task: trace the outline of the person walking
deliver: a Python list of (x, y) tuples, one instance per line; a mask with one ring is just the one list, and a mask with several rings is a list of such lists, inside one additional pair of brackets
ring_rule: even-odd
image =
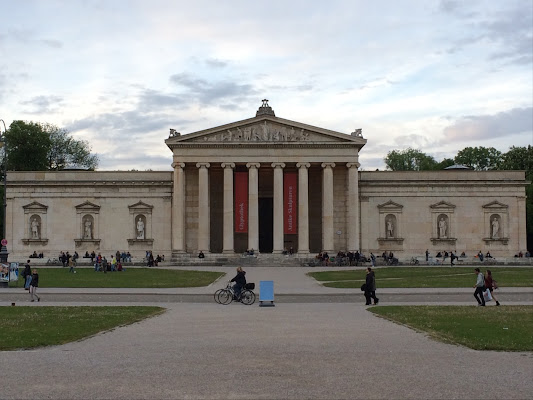
[(23, 276), (25, 280), (24, 288), (25, 290), (29, 290), (30, 285), (32, 277), (32, 273), (30, 265), (30, 260), (28, 259), (23, 272)]
[(493, 298), (496, 303), (496, 306), (500, 306), (499, 302), (495, 296), (493, 291), (496, 287), (497, 289), (496, 282), (493, 280), (492, 275), (490, 270), (487, 270), (486, 273), (484, 280), (485, 280), (485, 284), (486, 290), (489, 290), (492, 298)]
[(34, 297), (36, 297), (38, 302), (40, 302), (40, 298), (37, 294), (37, 292), (39, 277), (36, 269), (33, 269), (32, 276), (32, 277), (29, 290), (31, 301), (32, 302), (34, 302)]
[(376, 258), (374, 254), (371, 251), (370, 256), (371, 264), (372, 268), (375, 267)]
[[(478, 302), (478, 306), (485, 306), (485, 300), (483, 294), (483, 293), (485, 289), (485, 279), (479, 268), (475, 268), (475, 272), (477, 276), (477, 278), (476, 283), (474, 287), (475, 289), (474, 296)], [(479, 299), (478, 297), (479, 294)]]
[(376, 288), (375, 278), (375, 274), (371, 267), (367, 267), (367, 271), (365, 283), (365, 288), (364, 295), (366, 299), (366, 305), (371, 305), (371, 299), (375, 300), (374, 301), (374, 305), (377, 305), (379, 301), (375, 294)]

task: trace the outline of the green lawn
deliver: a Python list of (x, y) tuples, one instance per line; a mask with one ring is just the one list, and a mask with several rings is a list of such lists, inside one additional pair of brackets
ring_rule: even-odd
[[(69, 268), (37, 268), (39, 275), (39, 287), (46, 288), (54, 287), (77, 288), (167, 288), (200, 287), (207, 286), (225, 274), (221, 272), (205, 271), (174, 270), (151, 268), (130, 268), (125, 271), (119, 272), (95, 272), (93, 268), (76, 268), (77, 274), (68, 273)], [(21, 276), (21, 282), (11, 282), (9, 286), (23, 286), (24, 279)]]
[[(374, 269), (376, 277), (377, 288), (447, 288), (451, 287), (460, 288), (470, 288), (475, 284), (476, 278), (473, 267), (386, 267)], [(365, 282), (366, 270), (343, 270), (339, 271), (330, 271), (314, 272), (307, 274), (320, 282), (325, 286), (337, 288), (358, 288)], [(501, 287), (533, 287), (533, 268), (499, 267), (489, 268), (492, 272), (493, 277)], [(487, 268), (481, 266), (481, 271), (485, 272)]]
[(9, 350), (24, 349), (63, 344), (85, 338), (100, 332), (112, 329), (118, 326), (127, 325), (164, 312), (164, 308), (139, 306), (125, 307), (116, 306), (94, 307), (20, 307), (0, 307), (0, 322), (2, 337), (0, 344), (0, 350)]
[(370, 311), (379, 316), (429, 334), (433, 338), (440, 341), (462, 345), (478, 350), (523, 351), (533, 351), (533, 306), (512, 306), (490, 307), (464, 306), (380, 306), (368, 308)]

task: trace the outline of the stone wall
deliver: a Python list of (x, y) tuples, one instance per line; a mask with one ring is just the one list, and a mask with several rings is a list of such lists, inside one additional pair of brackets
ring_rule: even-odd
[[(380, 172), (360, 172), (361, 223), (362, 251), (380, 254), (384, 251), (392, 251), (402, 256), (421, 255), (428, 249), (433, 255), (440, 251), (455, 251), (459, 254), (464, 251), (469, 257), (481, 250), (484, 254), (489, 251), (496, 256), (511, 256), (526, 249), (525, 212), (525, 188), (524, 171), (496, 171), (476, 172), (466, 171)], [(395, 237), (386, 238), (386, 220), (387, 216), (394, 216), (397, 222)], [(441, 217), (447, 218), (447, 234), (439, 239), (438, 221)], [(491, 222), (495, 218), (499, 219), (498, 237), (493, 238)]]
[[(111, 172), (64, 171), (60, 172), (8, 172), (7, 220), (7, 232), (8, 248), (11, 260), (24, 259), (35, 251), (44, 253), (45, 258), (54, 258), (62, 251), (77, 252), (81, 255), (88, 251), (100, 252), (108, 257), (118, 251), (130, 251), (134, 257), (143, 257), (146, 250), (152, 250), (156, 254), (165, 254), (170, 257), (171, 241), (171, 226), (170, 222), (171, 206), (172, 172)], [(137, 239), (136, 220), (140, 215), (145, 219), (145, 239)], [(31, 232), (31, 219), (38, 219), (38, 232), (37, 237)], [(90, 219), (90, 237), (85, 237), (84, 223)]]

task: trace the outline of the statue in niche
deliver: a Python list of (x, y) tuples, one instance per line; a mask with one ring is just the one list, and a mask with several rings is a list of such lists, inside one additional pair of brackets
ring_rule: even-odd
[(38, 239), (40, 238), (39, 231), (39, 223), (36, 217), (34, 217), (31, 222), (31, 225), (32, 239)]
[(498, 239), (499, 237), (499, 222), (497, 217), (494, 217), (493, 221), (492, 222), (492, 236), (490, 236), (494, 239)]
[(390, 218), (387, 222), (387, 237), (390, 238), (394, 238), (394, 225), (391, 219)]
[(438, 224), (439, 234), (439, 238), (443, 239), (447, 238), (447, 223), (443, 216), (441, 218)]
[(84, 239), (92, 239), (92, 223), (90, 219), (87, 219), (84, 224)]
[(139, 217), (137, 223), (137, 239), (141, 239), (141, 240), (145, 239), (145, 226), (143, 221), (141, 217)]

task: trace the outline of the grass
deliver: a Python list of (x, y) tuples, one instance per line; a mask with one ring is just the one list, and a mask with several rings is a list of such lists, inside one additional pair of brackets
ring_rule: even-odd
[[(473, 267), (386, 267), (374, 269), (376, 276), (376, 283), (379, 288), (470, 288), (475, 284), (476, 278)], [(308, 275), (321, 282), (324, 286), (336, 288), (358, 288), (365, 282), (366, 270), (342, 270), (340, 271), (329, 271), (313, 272)], [(501, 287), (533, 287), (533, 268), (496, 267), (491, 269), (493, 277)], [(483, 272), (487, 269), (483, 268)]]
[(462, 345), (477, 350), (520, 351), (533, 351), (533, 306), (512, 306), (490, 307), (454, 306), (381, 306), (369, 308), (369, 310), (379, 316), (407, 326), (416, 330), (428, 333), (430, 337), (444, 342)]
[(100, 332), (112, 329), (116, 327), (134, 323), (143, 319), (162, 313), (165, 309), (157, 307), (131, 306), (133, 307), (107, 306), (103, 307), (0, 307), (0, 323), (3, 338), (0, 342), (0, 350), (6, 350), (27, 349), (46, 346), (58, 345), (80, 340)]
[[(95, 272), (93, 268), (76, 268), (77, 274), (68, 273), (69, 268), (37, 268), (39, 275), (39, 287), (46, 288), (56, 287), (73, 288), (168, 288), (201, 287), (209, 285), (225, 274), (221, 272), (205, 271), (174, 270), (151, 268), (130, 268), (125, 271), (119, 272)], [(23, 277), (18, 284), (12, 281), (9, 286), (23, 286)]]

